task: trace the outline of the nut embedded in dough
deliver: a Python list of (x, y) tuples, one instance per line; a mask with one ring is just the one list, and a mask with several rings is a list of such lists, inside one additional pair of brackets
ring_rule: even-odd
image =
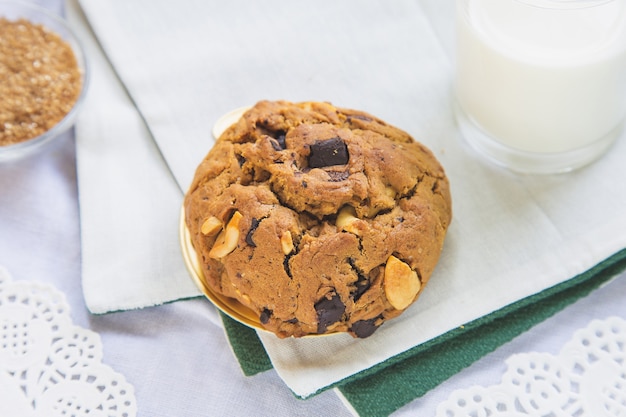
[(282, 249), (284, 254), (287, 255), (293, 251), (294, 249), (293, 239), (290, 231), (286, 231), (281, 235), (280, 240)]
[(211, 216), (204, 221), (201, 227), (201, 234), (208, 236), (212, 235), (216, 233), (222, 229), (223, 225), (222, 221), (215, 217)]
[(223, 231), (220, 234), (217, 239), (215, 244), (209, 253), (209, 257), (216, 259), (222, 258), (232, 252), (237, 246), (239, 238), (239, 226), (241, 218), (243, 217), (240, 212), (236, 211), (235, 212)]
[(396, 310), (403, 310), (409, 306), (413, 301), (421, 288), (421, 283), (416, 272), (411, 269), (410, 266), (392, 255), (388, 258), (384, 274), (384, 290), (388, 301)]
[(354, 234), (358, 236), (359, 235), (359, 231), (357, 227), (355, 227), (356, 222), (359, 220), (356, 216), (356, 212), (354, 208), (350, 206), (344, 206), (340, 211), (337, 216), (336, 223), (337, 228)]

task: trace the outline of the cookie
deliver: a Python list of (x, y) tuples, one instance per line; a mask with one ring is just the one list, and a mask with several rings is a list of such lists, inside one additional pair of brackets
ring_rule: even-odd
[(185, 221), (207, 285), (217, 293), (234, 298), (257, 314), (264, 328), (282, 337), (342, 332), (361, 338), (370, 336), (386, 321), (399, 315), (415, 301), (428, 281), (439, 258), (451, 216), (451, 200), (448, 180), (441, 166), (429, 150), (406, 133), (367, 113), (335, 107), (329, 103), (313, 102), (262, 101), (256, 104), (223, 133), (198, 167), (184, 201)]

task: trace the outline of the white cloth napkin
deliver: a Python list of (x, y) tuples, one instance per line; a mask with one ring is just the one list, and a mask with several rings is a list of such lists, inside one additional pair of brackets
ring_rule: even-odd
[[(105, 100), (110, 91), (94, 91), (78, 127), (80, 201), (85, 249), (92, 254), (84, 259), (84, 285), (87, 302), (103, 311), (151, 305), (179, 298), (174, 292), (187, 279), (174, 246), (179, 245), (175, 233), (181, 196), (172, 179), (185, 191), (196, 167), (211, 145), (211, 126), (222, 114), (261, 99), (324, 100), (339, 106), (366, 110), (405, 130), (432, 149), (446, 169), (453, 190), (454, 216), (439, 266), (418, 302), (400, 317), (382, 326), (372, 337), (359, 341), (346, 336), (280, 340), (263, 332), (258, 333), (278, 374), (298, 396), (306, 397), (335, 382), (502, 307), (574, 277), (626, 247), (626, 164), (626, 138), (622, 138), (600, 162), (571, 175), (536, 177), (518, 176), (478, 161), (461, 140), (452, 113), (451, 82), (451, 1), (361, 1), (298, 3), (278, 0), (217, 2), (167, 1), (79, 0), (96, 35), (158, 145), (157, 151), (139, 120), (122, 125)], [(87, 214), (89, 206), (98, 206), (100, 186), (107, 190), (110, 207)], [(137, 252), (119, 246), (119, 234), (136, 238)], [(103, 164), (115, 172), (116, 185), (100, 177)], [(132, 151), (116, 141), (133, 136), (138, 144)], [(109, 145), (95, 133), (115, 128)], [(123, 308), (117, 298), (122, 290), (128, 300)], [(89, 158), (89, 142), (101, 148)], [(155, 287), (153, 293), (144, 293), (146, 281)], [(104, 211), (118, 213), (101, 222)], [(136, 205), (131, 216), (128, 205)]]
[(67, 2), (67, 17), (88, 51), (91, 80), (84, 110), (76, 123), (77, 159), (81, 228), (83, 290), (87, 306), (92, 313), (103, 313), (161, 304), (168, 301), (200, 295), (199, 290), (190, 280), (181, 257), (176, 219), (182, 203), (182, 193), (173, 179), (142, 118), (100, 50), (75, 2)]

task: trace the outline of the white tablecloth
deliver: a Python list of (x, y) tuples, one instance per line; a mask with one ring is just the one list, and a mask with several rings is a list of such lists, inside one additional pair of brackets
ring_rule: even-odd
[[(248, 379), (243, 376), (220, 328), (211, 323), (212, 307), (202, 299), (183, 301), (163, 306), (134, 311), (97, 316), (90, 315), (85, 307), (81, 286), (81, 251), (75, 153), (73, 132), (69, 132), (56, 143), (29, 159), (0, 165), (0, 264), (7, 268), (15, 280), (38, 280), (52, 284), (66, 295), (74, 322), (101, 335), (104, 354), (103, 362), (122, 374), (134, 387), (140, 416), (268, 415), (277, 416), (310, 415), (351, 415), (332, 390), (304, 401), (297, 399), (272, 370)], [(425, 396), (412, 402), (394, 414), (398, 416), (433, 415), (438, 403), (446, 399), (453, 390), (475, 384), (488, 385), (497, 383), (505, 368), (504, 360), (513, 353), (535, 351), (556, 353), (576, 329), (583, 327), (593, 318), (605, 318), (611, 315), (626, 317), (626, 273), (619, 278), (487, 356)], [(39, 1), (56, 12), (62, 9), (62, 2), (58, 0)]]

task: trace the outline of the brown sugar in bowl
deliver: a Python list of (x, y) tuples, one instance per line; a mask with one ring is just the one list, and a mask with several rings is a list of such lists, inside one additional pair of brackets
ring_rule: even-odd
[(75, 34), (62, 18), (36, 5), (12, 2), (0, 2), (0, 103), (0, 161), (14, 160), (32, 153), (51, 141), (72, 126), (86, 94), (89, 74), (84, 52)]

